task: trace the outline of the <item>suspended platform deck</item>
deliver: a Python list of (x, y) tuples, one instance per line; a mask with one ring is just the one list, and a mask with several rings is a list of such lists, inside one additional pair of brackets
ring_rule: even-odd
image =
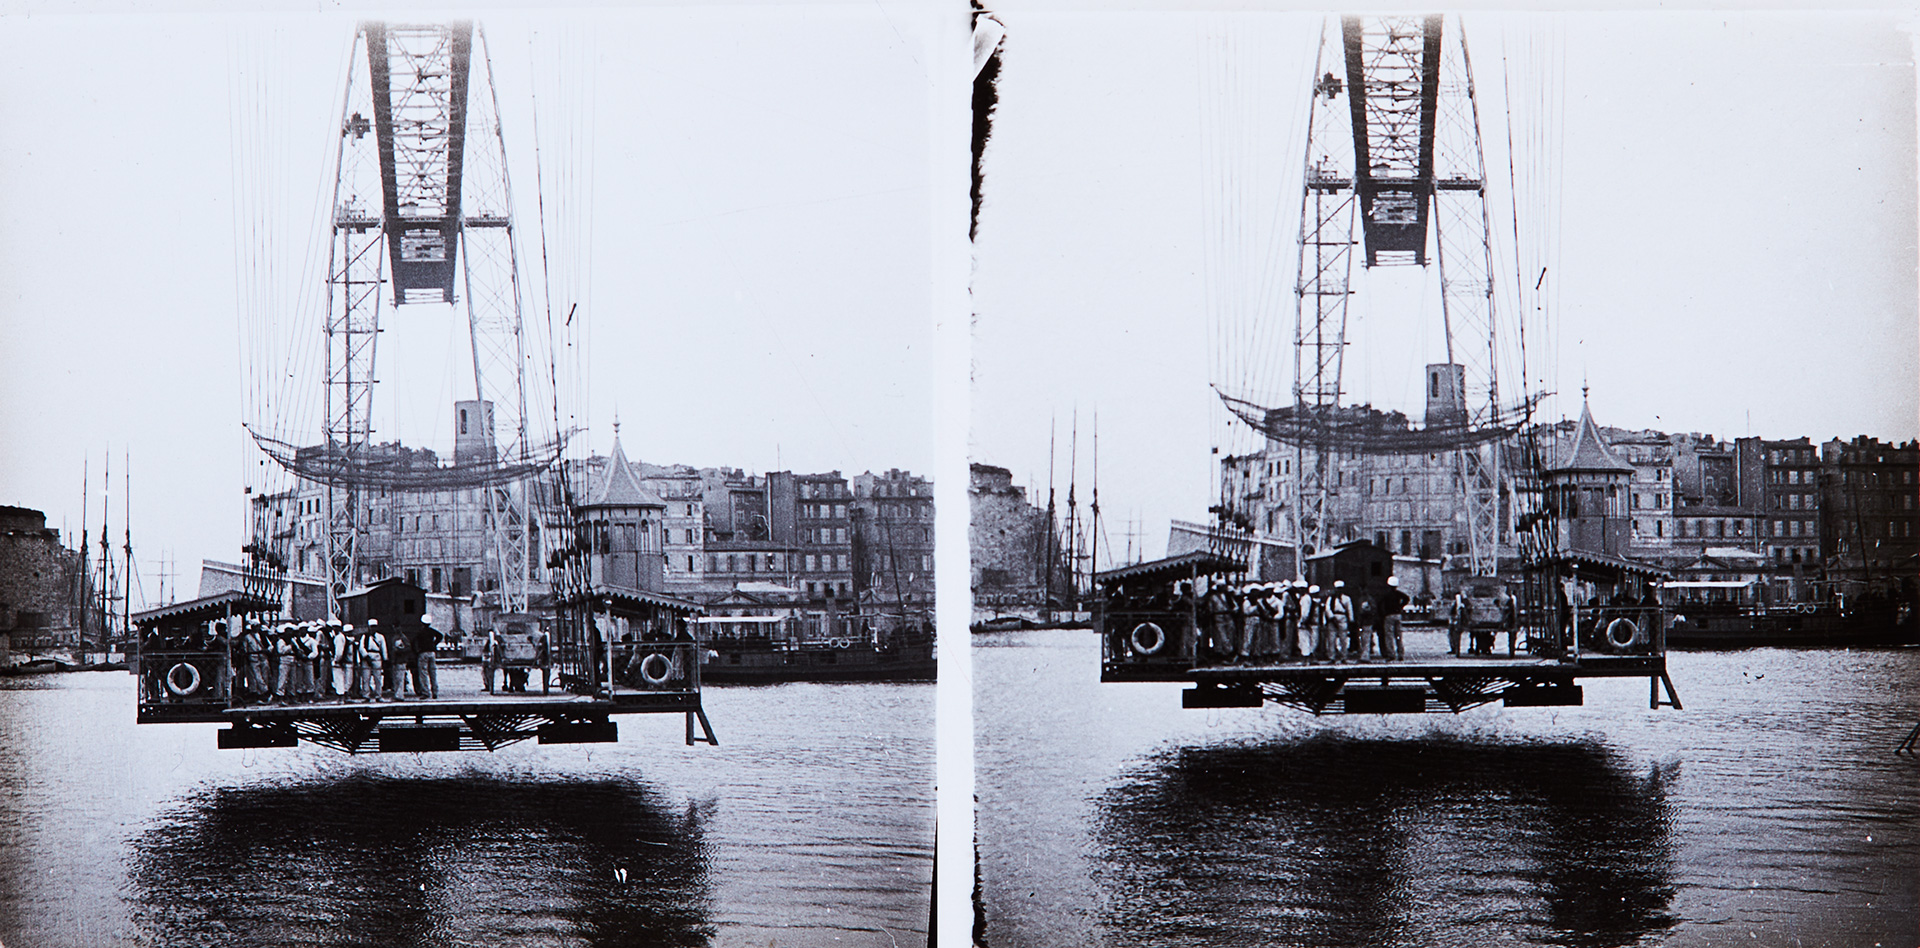
[(365, 702), (354, 700), (221, 707), (210, 704), (142, 704), (140, 723), (223, 723), (230, 726), (217, 733), (220, 748), (292, 747), (302, 739), (352, 753), (493, 750), (532, 738), (543, 744), (614, 742), (618, 736), (615, 714), (681, 713), (686, 716), (686, 743), (717, 744), (697, 691), (615, 692), (611, 698), (566, 694), (464, 694), (439, 698)]
[(1269, 701), (1318, 714), (1456, 713), (1498, 701), (1509, 707), (1579, 706), (1585, 702), (1581, 679), (1647, 677), (1650, 707), (1682, 707), (1661, 654), (1611, 654), (1595, 652), (1560, 659), (1508, 653), (1503, 639), (1491, 655), (1451, 654), (1444, 631), (1410, 627), (1402, 635), (1408, 656), (1398, 661), (1340, 659), (1332, 662), (1275, 661), (1269, 660), (1174, 662), (1107, 661), (1101, 677), (1105, 682), (1178, 681), (1194, 685), (1181, 694), (1184, 708), (1258, 707)]
[[(228, 725), (217, 733), (220, 748), (292, 747), (303, 740), (353, 753), (492, 750), (532, 738), (543, 744), (614, 742), (619, 738), (613, 715), (684, 713), (687, 743), (718, 743), (702, 708), (700, 671), (705, 649), (690, 641), (627, 643), (614, 653), (611, 671), (604, 660), (553, 661), (550, 652), (504, 649), (494, 668), (438, 663), (431, 673), (400, 675), (400, 665), (334, 666), (326, 659), (280, 657), (257, 666), (236, 653), (236, 642), (217, 632), (261, 604), (234, 591), (137, 615), (141, 631), (140, 648), (131, 666), (138, 683), (137, 724), (215, 723)], [(592, 675), (566, 673), (570, 667)]]

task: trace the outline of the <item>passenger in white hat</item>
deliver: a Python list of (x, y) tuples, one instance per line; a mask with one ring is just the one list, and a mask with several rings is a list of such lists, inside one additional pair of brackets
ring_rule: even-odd
[(1405, 659), (1402, 631), (1402, 612), (1410, 600), (1399, 588), (1398, 577), (1389, 576), (1387, 580), (1388, 589), (1380, 596), (1380, 609), (1383, 621), (1383, 629), (1380, 643), (1383, 661), (1399, 661)]
[(1354, 612), (1352, 600), (1345, 591), (1344, 581), (1336, 580), (1327, 604), (1328, 620), (1328, 632), (1332, 640), (1329, 658), (1337, 658), (1344, 652), (1349, 659), (1358, 659), (1354, 648), (1358, 643), (1350, 639), (1349, 634), (1354, 628)]
[(1301, 623), (1301, 647), (1304, 655), (1313, 662), (1330, 660), (1330, 653), (1327, 647), (1326, 624), (1327, 618), (1325, 597), (1317, 584), (1309, 585), (1302, 600), (1303, 613)]

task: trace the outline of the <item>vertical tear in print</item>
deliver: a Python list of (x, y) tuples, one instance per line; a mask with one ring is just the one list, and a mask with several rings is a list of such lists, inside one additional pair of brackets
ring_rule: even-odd
[(982, 197), (982, 157), (991, 132), (992, 116), (997, 104), (997, 82), (1000, 66), (1001, 47), (1005, 34), (1005, 26), (976, 1), (973, 5), (973, 37), (972, 154), (970, 240), (976, 237)]

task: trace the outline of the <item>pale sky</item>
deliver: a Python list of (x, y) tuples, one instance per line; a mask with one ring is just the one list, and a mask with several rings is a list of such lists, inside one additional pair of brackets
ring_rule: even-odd
[[(1517, 109), (1553, 74), (1555, 124), (1532, 121), (1514, 134), (1524, 196), (1529, 165), (1547, 169), (1554, 216), (1521, 200), (1521, 240), (1549, 265), (1550, 333), (1529, 339), (1531, 389), (1557, 391), (1547, 416), (1577, 415), (1583, 378), (1601, 424), (1737, 436), (1913, 439), (1917, 431), (1915, 74), (1909, 21), (1890, 14), (1656, 13), (1521, 16), (1469, 12), (1466, 21), (1493, 187), (1496, 273), (1510, 297), (1514, 276), (1502, 85), (1512, 85)], [(1291, 400), (1294, 268), (1307, 89), (1322, 16), (1233, 12), (1094, 12), (1013, 1), (994, 7), (1008, 29), (975, 258), (972, 455), (1046, 491), (1049, 419), (1057, 420), (1057, 475), (1064, 498), (1070, 418), (1079, 409), (1081, 502), (1087, 502), (1091, 413), (1099, 411), (1101, 498), (1115, 557), (1124, 553), (1126, 521), (1139, 519), (1147, 556), (1163, 550), (1169, 518), (1204, 520), (1216, 477), (1211, 450), (1245, 451), (1252, 439), (1225, 426), (1207, 383), (1243, 387), (1247, 380), (1216, 378), (1213, 324), (1228, 310), (1269, 320), (1255, 363), (1278, 365), (1280, 400)], [(1420, 364), (1440, 360), (1437, 291), (1422, 295), (1419, 270), (1355, 272), (1346, 379), (1350, 399), (1421, 414)], [(1556, 148), (1529, 130), (1559, 128)]]
[[(314, 209), (331, 189), (331, 146), (356, 21), (474, 19), (486, 31), (509, 145), (527, 318), (543, 315), (532, 124), (537, 95), (548, 218), (566, 214), (581, 225), (547, 234), (558, 314), (578, 302), (588, 341), (590, 447), (608, 451), (617, 410), (624, 448), (635, 460), (751, 469), (934, 472), (929, 67), (933, 4), (888, 2), (527, 14), (513, 11), (233, 14), (217, 3), (163, 13), (72, 15), (9, 3), (0, 11), (0, 334), (0, 502), (46, 510), (50, 526), (79, 529), (83, 461), (91, 464), (95, 535), (103, 454), (112, 452), (114, 541), (120, 537), (123, 452), (132, 455), (134, 540), (146, 594), (157, 595), (157, 558), (170, 555), (190, 596), (202, 558), (237, 558), (252, 450), (243, 433), (239, 299), (261, 260), (277, 268), (268, 281), (280, 298), (318, 303), (324, 288), (302, 269), (325, 242)], [(450, 401), (470, 380), (464, 332), (452, 308), (420, 306), (386, 311), (374, 436), (451, 451)], [(260, 221), (267, 237), (239, 236)]]

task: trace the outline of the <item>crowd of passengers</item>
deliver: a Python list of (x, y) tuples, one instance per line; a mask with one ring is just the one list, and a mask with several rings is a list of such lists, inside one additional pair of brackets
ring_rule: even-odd
[(226, 621), (215, 621), (208, 627), (170, 633), (150, 633), (141, 645), (149, 651), (225, 651), (229, 657), (214, 693), (228, 695), (235, 704), (283, 704), (364, 702), (404, 700), (410, 684), (413, 698), (439, 698), (436, 651), (443, 637), (424, 616), (416, 627), (384, 626), (370, 618), (362, 628), (335, 620), (275, 623), (246, 619), (237, 635), (230, 635)]
[[(1196, 659), (1240, 664), (1404, 661), (1402, 616), (1411, 599), (1399, 589), (1398, 578), (1389, 576), (1384, 594), (1350, 593), (1343, 580), (1326, 589), (1303, 581), (1232, 584), (1217, 581), (1196, 596), (1193, 583), (1120, 584), (1109, 591), (1108, 610), (1118, 613), (1192, 612), (1197, 632)], [(1474, 605), (1464, 588), (1449, 599), (1447, 613), (1448, 653), (1454, 656), (1492, 656), (1500, 634), (1505, 633), (1508, 655), (1518, 655), (1519, 606), (1507, 589), (1499, 587), (1492, 600), (1493, 615), (1475, 620)], [(1558, 583), (1551, 589), (1560, 642), (1577, 621), (1585, 641), (1603, 634), (1613, 620), (1625, 618), (1638, 624), (1661, 620), (1649, 613), (1662, 607), (1654, 584), (1645, 583), (1637, 596), (1624, 583), (1581, 604), (1577, 612)], [(1138, 625), (1124, 619), (1110, 628), (1112, 655), (1172, 652), (1152, 641), (1133, 642)]]
[[(1404, 657), (1402, 614), (1411, 599), (1398, 588), (1398, 577), (1388, 578), (1386, 591), (1379, 596), (1350, 594), (1344, 581), (1335, 581), (1328, 589), (1304, 581), (1233, 584), (1216, 581), (1196, 597), (1192, 582), (1164, 583), (1141, 586), (1120, 585), (1110, 591), (1108, 609), (1120, 612), (1194, 612), (1199, 639), (1195, 646), (1199, 660), (1244, 663), (1396, 661)], [(1129, 629), (1116, 627), (1112, 633), (1114, 654), (1124, 654), (1129, 647), (1140, 652), (1140, 643), (1131, 642)]]

